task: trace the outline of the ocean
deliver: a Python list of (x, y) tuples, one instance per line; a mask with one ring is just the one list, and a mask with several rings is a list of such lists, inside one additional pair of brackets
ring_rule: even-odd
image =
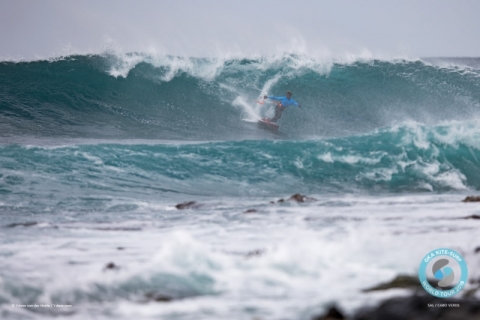
[[(479, 205), (460, 202), (468, 195), (477, 195), (480, 188), (480, 58), (429, 58), (413, 60), (354, 59), (350, 61), (320, 60), (296, 54), (224, 59), (108, 52), (94, 55), (74, 55), (43, 60), (0, 62), (0, 281), (0, 314), (2, 319), (180, 319), (311, 319), (334, 303), (348, 314), (389, 297), (409, 295), (407, 288), (367, 293), (363, 290), (403, 274), (416, 277), (421, 260), (432, 249), (446, 247), (460, 252), (466, 260), (471, 278), (479, 277), (479, 259), (473, 250), (480, 245), (478, 219), (464, 219), (480, 214)], [(273, 115), (274, 104), (254, 102), (264, 94), (283, 95), (289, 89), (302, 108), (288, 108), (283, 114), (278, 133), (260, 129), (256, 123), (260, 117)], [(307, 196), (305, 203), (288, 199), (296, 193)]]

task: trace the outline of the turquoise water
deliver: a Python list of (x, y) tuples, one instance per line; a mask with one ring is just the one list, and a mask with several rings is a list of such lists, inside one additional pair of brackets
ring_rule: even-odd
[[(2, 171), (0, 190), (6, 205), (15, 206), (17, 202), (30, 203), (30, 211), (41, 211), (45, 208), (54, 208), (65, 201), (75, 201), (72, 192), (78, 197), (86, 197), (96, 192), (113, 197), (135, 195), (141, 198), (150, 199), (160, 196), (177, 198), (199, 196), (219, 197), (226, 196), (268, 196), (272, 197), (298, 192), (306, 193), (339, 194), (357, 192), (370, 194), (467, 190), (480, 188), (479, 148), (479, 133), (475, 124), (428, 127), (415, 124), (386, 130), (380, 130), (372, 134), (354, 137), (324, 139), (312, 141), (277, 140), (257, 140), (201, 143), (191, 144), (148, 144), (144, 141), (128, 144), (115, 143), (85, 144), (49, 147), (13, 145), (2, 146), (0, 160)], [(83, 210), (83, 205), (71, 210)]]
[[(330, 62), (318, 62), (310, 58), (288, 55), (274, 58), (225, 60), (131, 54), (119, 57), (110, 55), (74, 56), (48, 61), (0, 62), (0, 106), (1, 136), (18, 136), (83, 138), (185, 140), (194, 141), (260, 139), (272, 137), (253, 129), (251, 124), (242, 120), (253, 120), (272, 111), (270, 106), (255, 105), (254, 100), (265, 93), (280, 95), (289, 89), (304, 108), (288, 110), (281, 122), (282, 138), (295, 139), (347, 136), (370, 133), (379, 128), (389, 127), (413, 120), (428, 125), (437, 125), (440, 121), (467, 120), (477, 117), (480, 100), (480, 74), (479, 68), (458, 66), (441, 67), (421, 61), (361, 61), (345, 64)], [(478, 63), (478, 59), (469, 59), (470, 64)]]
[[(41, 318), (45, 317), (118, 319), (143, 318), (188, 319), (308, 319), (334, 301), (350, 312), (363, 303), (380, 298), (360, 293), (362, 289), (390, 279), (400, 273), (414, 274), (422, 256), (435, 247), (459, 249), (474, 266), (469, 254), (477, 244), (478, 225), (458, 217), (476, 213), (476, 208), (459, 203), (464, 196), (480, 190), (480, 126), (478, 120), (480, 104), (479, 59), (439, 59), (351, 62), (317, 61), (308, 57), (290, 55), (252, 59), (207, 59), (137, 54), (120, 55), (111, 54), (67, 57), (45, 61), (0, 62), (0, 228), (0, 311), (3, 318)], [(294, 92), (294, 97), (303, 108), (286, 110), (282, 118), (278, 135), (258, 128), (255, 123), (260, 117), (272, 115), (273, 105), (259, 105), (253, 101), (266, 93), (278, 95), (288, 89)], [(319, 200), (303, 204), (274, 202), (298, 192)], [(11, 304), (71, 304), (72, 308), (11, 307)], [(177, 210), (174, 206), (185, 201), (197, 201), (196, 209)], [(152, 295), (169, 296), (173, 302), (152, 302)], [(111, 261), (120, 267), (112, 271), (104, 267)]]

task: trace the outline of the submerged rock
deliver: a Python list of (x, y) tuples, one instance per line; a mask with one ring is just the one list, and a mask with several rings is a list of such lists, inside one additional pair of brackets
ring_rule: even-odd
[(316, 316), (311, 319), (313, 320), (339, 320), (346, 319), (341, 311), (335, 306), (331, 306), (324, 315)]
[(395, 277), (395, 278), (388, 282), (379, 284), (379, 285), (369, 288), (362, 290), (364, 292), (368, 292), (386, 290), (394, 288), (398, 288), (411, 289), (420, 288), (421, 286), (419, 279), (417, 277), (405, 275), (399, 275)]
[(178, 210), (187, 209), (195, 208), (199, 208), (201, 205), (194, 201), (189, 201), (185, 202), (178, 204), (175, 206)]
[(13, 228), (21, 226), (26, 227), (34, 226), (38, 224), (38, 222), (32, 221), (30, 222), (16, 223), (12, 223), (5, 226), (7, 228)]
[(439, 298), (426, 294), (424, 295), (415, 295), (407, 297), (393, 298), (382, 301), (378, 306), (371, 308), (367, 308), (357, 311), (352, 320), (385, 320), (385, 319), (400, 320), (476, 320), (480, 319), (480, 301), (471, 299), (459, 299)]
[(468, 196), (463, 200), (461, 201), (465, 202), (480, 202), (480, 196)]
[[(318, 201), (315, 198), (306, 196), (307, 195), (302, 195), (298, 193), (291, 195), (287, 200), (286, 200), (282, 198), (276, 201), (279, 203), (282, 203), (286, 201), (291, 201), (302, 202), (309, 202)], [(269, 203), (273, 204), (274, 202), (272, 201)]]
[(244, 213), (246, 214), (247, 213), (254, 213), (258, 211), (255, 209), (249, 209), (243, 212)]
[(288, 200), (293, 201), (302, 202), (306, 202), (317, 201), (317, 199), (296, 193), (297, 194), (292, 195)]
[(145, 294), (145, 298), (147, 298), (147, 301), (166, 302), (169, 302), (173, 300), (174, 298), (170, 296), (155, 292), (148, 292)]
[(480, 215), (472, 214), (474, 215), (470, 215), (463, 218), (464, 219), (480, 219)]
[(108, 270), (116, 270), (120, 268), (120, 267), (115, 264), (116, 263), (110, 262), (108, 263), (107, 263), (103, 270), (105, 271)]
[(265, 252), (266, 251), (261, 249), (257, 249), (252, 251), (251, 251), (246, 254), (245, 256), (248, 258), (252, 257), (259, 256), (263, 255)]

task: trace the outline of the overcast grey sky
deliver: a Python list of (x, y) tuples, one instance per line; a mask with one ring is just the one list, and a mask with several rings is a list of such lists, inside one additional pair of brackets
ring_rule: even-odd
[(480, 56), (480, 1), (476, 0), (323, 0), (277, 1), (271, 0), (196, 0), (155, 0), (76, 0), (0, 0), (0, 58), (27, 59), (73, 53), (101, 52), (108, 48), (125, 52), (138, 51), (200, 56), (215, 56), (229, 54), (269, 54), (292, 50), (313, 55), (343, 55), (369, 52), (376, 56), (406, 56), (412, 58), (430, 56)]

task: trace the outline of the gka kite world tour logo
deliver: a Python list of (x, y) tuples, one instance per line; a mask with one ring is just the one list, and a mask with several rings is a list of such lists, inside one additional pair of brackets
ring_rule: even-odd
[(461, 291), (467, 282), (468, 272), (466, 263), (462, 256), (457, 252), (453, 250), (445, 248), (441, 248), (433, 250), (426, 255), (421, 262), (419, 270), (419, 276), (420, 282), (425, 290), (430, 294), (437, 297), (442, 298), (452, 297)]

